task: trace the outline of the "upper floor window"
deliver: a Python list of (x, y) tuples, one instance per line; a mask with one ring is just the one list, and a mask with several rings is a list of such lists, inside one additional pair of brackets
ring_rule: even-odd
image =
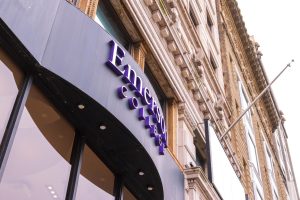
[(145, 75), (146, 75), (155, 91), (156, 94), (159, 102), (163, 111), (164, 116), (166, 116), (166, 108), (167, 98), (165, 94), (159, 84), (159, 83), (152, 72), (150, 68), (146, 62), (144, 70)]
[(278, 199), (276, 183), (275, 176), (275, 172), (274, 168), (275, 169), (273, 160), (271, 152), (268, 147), (266, 142), (264, 142), (264, 146), (266, 157), (267, 166), (269, 173), (268, 173), (270, 184), (272, 188), (272, 191), (273, 199)]
[(273, 192), (273, 194), (274, 200), (278, 200), (279, 198), (277, 193), (274, 189)]
[[(278, 154), (281, 169), (283, 172), (286, 177), (286, 172), (284, 162), (284, 155), (286, 155), (286, 148), (283, 142), (280, 137), (280, 129), (278, 128), (274, 135), (275, 135), (275, 140), (277, 151), (277, 156)], [(283, 146), (284, 148), (281, 147)]]
[(248, 131), (247, 132), (247, 142), (249, 154), (249, 157), (250, 161), (253, 165), (256, 170), (257, 173), (259, 173), (259, 169), (258, 158), (256, 148), (254, 137), (253, 139), (252, 137)]
[(266, 154), (267, 166), (270, 171), (273, 176), (274, 174), (274, 166), (272, 157), (270, 152), (267, 146), (266, 147), (266, 143), (265, 146)]
[(262, 195), (258, 189), (259, 188), (256, 188), (254, 194), (255, 192), (255, 200), (263, 200), (263, 199)]
[(117, 39), (120, 44), (121, 44), (128, 50), (130, 46), (130, 38), (126, 30), (118, 16), (112, 6), (108, 1), (99, 1), (96, 14), (95, 21), (101, 26), (109, 33), (115, 38)]
[(200, 134), (197, 129), (195, 130), (194, 131), (195, 136), (194, 138), (195, 152), (196, 150), (195, 161), (196, 165), (201, 167), (204, 172), (206, 172), (207, 164), (206, 150), (206, 146), (204, 138), (201, 136), (201, 132)]
[(240, 85), (240, 93), (241, 101), (242, 109), (245, 110), (248, 106), (248, 100), (244, 90), (242, 87), (241, 83)]
[(189, 14), (194, 25), (196, 28), (199, 24), (199, 22), (195, 13), (192, 7), (192, 5), (190, 5), (189, 8)]
[[(249, 104), (249, 100), (248, 99), (245, 91), (241, 82), (240, 80), (239, 82), (239, 90), (241, 105), (241, 107), (243, 111), (247, 109)], [(244, 122), (250, 126), (248, 127), (252, 127), (251, 117), (251, 113), (252, 112), (248, 111), (247, 112), (245, 115), (244, 119), (247, 120)]]
[(216, 70), (217, 69), (217, 65), (214, 58), (213, 57), (211, 53), (210, 56), (210, 63), (213, 69)]
[(214, 31), (214, 26), (213, 21), (208, 11), (206, 12), (207, 14), (207, 20), (206, 18), (207, 22), (207, 26), (209, 30), (212, 37), (213, 37)]
[[(252, 123), (251, 114), (249, 110), (245, 115), (243, 119), (244, 119), (244, 124), (246, 133), (248, 150), (249, 152), (249, 157), (250, 161), (253, 165), (254, 169), (256, 170), (254, 174), (256, 174), (259, 178), (260, 176), (259, 165), (257, 152), (256, 147), (255, 137), (252, 125)], [(239, 89), (240, 99), (242, 110), (243, 110), (247, 109), (249, 102), (244, 89), (240, 80), (239, 81)]]

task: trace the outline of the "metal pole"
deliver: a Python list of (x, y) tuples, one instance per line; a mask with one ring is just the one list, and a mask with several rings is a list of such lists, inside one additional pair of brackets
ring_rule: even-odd
[(239, 121), (248, 111), (260, 98), (261, 96), (265, 94), (265, 92), (269, 90), (271, 86), (284, 71), (289, 67), (290, 67), (292, 62), (294, 62), (294, 60), (291, 61), (291, 62), (286, 65), (286, 66), (267, 86), (252, 102), (244, 111), (229, 127), (223, 134), (220, 138), (220, 140), (222, 140), (224, 136), (228, 134), (228, 133)]

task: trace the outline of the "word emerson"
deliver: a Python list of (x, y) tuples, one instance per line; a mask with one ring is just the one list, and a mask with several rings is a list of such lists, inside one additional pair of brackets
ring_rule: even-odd
[[(118, 76), (122, 76), (122, 80), (126, 85), (121, 86), (117, 89), (117, 93), (120, 99), (128, 98), (128, 103), (129, 109), (133, 110), (138, 109), (138, 120), (144, 120), (144, 125), (146, 129), (149, 129), (150, 137), (154, 138), (155, 145), (159, 147), (159, 154), (164, 156), (164, 150), (167, 146), (167, 134), (166, 130), (165, 121), (161, 110), (158, 105), (156, 101), (151, 94), (150, 90), (145, 86), (143, 84), (141, 77), (139, 77), (129, 64), (122, 65), (122, 61), (125, 56), (125, 52), (115, 41), (111, 40), (109, 43), (110, 47), (110, 51), (108, 60), (105, 64)], [(127, 92), (128, 90), (126, 86), (135, 93), (133, 97), (127, 97)], [(138, 98), (139, 98), (142, 105), (143, 106), (139, 107), (139, 103)]]

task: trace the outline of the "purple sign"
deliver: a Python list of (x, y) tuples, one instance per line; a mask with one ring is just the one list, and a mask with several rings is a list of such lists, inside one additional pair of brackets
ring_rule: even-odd
[[(121, 76), (124, 85), (120, 86), (117, 90), (117, 94), (120, 99), (128, 98), (128, 106), (130, 110), (137, 110), (137, 119), (144, 122), (145, 129), (149, 129), (149, 136), (153, 138), (156, 146), (158, 146), (160, 155), (164, 155), (164, 150), (167, 146), (167, 133), (164, 118), (160, 108), (157, 104), (157, 102), (151, 94), (150, 90), (145, 86), (143, 84), (142, 78), (137, 75), (133, 68), (128, 64), (123, 65), (122, 61), (125, 56), (125, 52), (115, 41), (111, 40), (109, 43), (110, 47), (111, 47), (108, 60), (106, 64), (117, 76)], [(133, 91), (134, 96), (129, 96), (129, 90)], [(140, 99), (140, 101), (137, 100)]]

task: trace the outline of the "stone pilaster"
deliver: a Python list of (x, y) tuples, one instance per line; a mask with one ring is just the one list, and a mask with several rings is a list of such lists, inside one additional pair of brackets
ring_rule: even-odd
[(171, 152), (176, 156), (177, 156), (177, 135), (178, 109), (177, 103), (174, 99), (170, 99), (167, 104), (167, 119), (168, 137), (168, 146)]
[(96, 12), (99, 0), (81, 0), (79, 1), (78, 1), (76, 6), (83, 12), (90, 17), (94, 19), (96, 15)]
[(131, 54), (137, 63), (138, 63), (142, 70), (144, 70), (145, 64), (145, 60), (147, 52), (145, 46), (144, 47), (143, 43), (139, 42), (140, 43), (135, 43), (137, 44), (132, 45), (131, 50)]

